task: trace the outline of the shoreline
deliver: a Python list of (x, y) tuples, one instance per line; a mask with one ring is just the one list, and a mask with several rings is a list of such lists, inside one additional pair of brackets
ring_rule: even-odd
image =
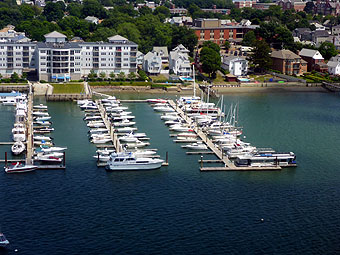
[[(314, 87), (300, 86), (291, 86), (269, 87), (258, 87), (249, 86), (245, 87), (212, 87), (216, 92), (220, 94), (226, 94), (249, 93), (275, 93), (296, 92), (328, 92), (323, 87), (319, 86)], [(99, 86), (95, 87), (90, 87), (95, 91), (101, 93), (107, 92), (110, 93), (118, 92), (121, 93), (147, 93), (152, 94), (185, 95), (189, 95), (193, 93), (193, 89), (178, 90), (174, 88), (170, 90), (158, 89), (152, 89), (144, 87), (143, 88), (139, 87), (125, 87), (127, 86), (121, 87), (102, 87)]]

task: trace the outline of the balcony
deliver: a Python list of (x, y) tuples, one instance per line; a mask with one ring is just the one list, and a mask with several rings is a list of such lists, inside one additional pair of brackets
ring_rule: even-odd
[(123, 55), (119, 52), (116, 52), (115, 56), (117, 57), (121, 57)]
[(64, 62), (69, 60), (69, 58), (67, 57), (53, 57), (53, 62)]
[(53, 67), (59, 68), (64, 67), (68, 67), (69, 66), (68, 63), (53, 63)]
[(99, 58), (93, 58), (93, 62), (99, 63), (97, 62), (99, 62)]
[(53, 51), (53, 55), (56, 56), (64, 56), (69, 55), (69, 52), (67, 51)]

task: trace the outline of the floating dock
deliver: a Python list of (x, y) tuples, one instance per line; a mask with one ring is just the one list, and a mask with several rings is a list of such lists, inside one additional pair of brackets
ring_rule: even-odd
[(27, 118), (26, 125), (27, 133), (26, 131), (27, 136), (26, 141), (26, 164), (30, 164), (29, 165), (33, 164), (34, 149), (33, 140), (33, 115), (32, 117), (33, 111), (33, 94), (31, 90), (30, 89), (30, 93), (28, 95), (28, 103)]
[[(177, 104), (172, 100), (167, 100), (170, 105), (177, 113), (194, 131), (202, 141), (206, 144), (210, 151), (206, 151), (186, 152), (190, 155), (209, 154), (214, 154), (219, 159), (215, 161), (210, 160), (209, 164), (210, 163), (223, 163), (225, 167), (203, 167), (204, 160), (201, 158), (200, 162), (201, 164), (200, 170), (203, 171), (270, 171), (279, 170), (283, 169), (279, 166), (261, 167), (239, 167), (235, 166), (233, 162), (229, 160), (228, 156), (225, 156), (222, 150), (216, 146), (213, 142), (199, 127), (183, 110), (179, 108)], [(207, 163), (209, 161), (204, 161)]]

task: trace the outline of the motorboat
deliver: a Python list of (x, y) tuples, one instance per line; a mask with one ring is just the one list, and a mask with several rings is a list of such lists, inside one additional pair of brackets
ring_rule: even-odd
[(142, 150), (136, 149), (138, 150), (134, 150), (133, 153), (134, 153), (136, 157), (154, 157), (156, 153), (156, 151), (148, 150)]
[(169, 120), (165, 121), (165, 123), (164, 124), (169, 126), (173, 125), (177, 125), (175, 124), (180, 125), (184, 122), (180, 119), (175, 119), (177, 120)]
[(19, 155), (23, 152), (25, 151), (26, 147), (24, 143), (20, 141), (15, 142), (11, 147), (11, 150), (14, 155)]
[(121, 112), (128, 109), (128, 107), (120, 106), (116, 106), (118, 107), (107, 107), (106, 110), (108, 112)]
[(35, 121), (34, 124), (41, 126), (50, 126), (52, 123), (48, 121)]
[(43, 140), (39, 141), (35, 141), (33, 142), (34, 146), (38, 146), (42, 145), (51, 147), (52, 145), (53, 147), (54, 143), (50, 141), (46, 141)]
[(92, 139), (91, 142), (95, 144), (103, 144), (107, 143), (112, 142), (111, 138), (100, 138), (96, 139)]
[(5, 247), (10, 244), (9, 243), (9, 242), (5, 236), (1, 231), (0, 233), (0, 247)]
[(98, 128), (105, 127), (105, 123), (101, 121), (97, 122), (93, 121), (94, 122), (89, 122), (87, 125), (88, 127), (93, 128)]
[(159, 99), (147, 99), (146, 101), (149, 103), (167, 103), (167, 100), (158, 98)]
[(33, 132), (34, 133), (49, 133), (55, 130), (53, 129), (55, 128), (49, 128), (45, 127), (43, 128), (39, 128), (38, 130), (34, 129)]
[(129, 115), (125, 115), (118, 117), (114, 117), (110, 119), (114, 122), (126, 120), (131, 120), (135, 118), (135, 116)]
[(84, 117), (84, 120), (87, 121), (100, 120), (103, 118), (99, 115), (93, 115), (95, 116), (90, 116)]
[(128, 134), (126, 135), (121, 137), (118, 139), (122, 142), (137, 142), (138, 140), (139, 139), (132, 134)]
[(109, 155), (114, 152), (115, 152), (115, 149), (110, 149), (107, 148), (103, 149), (99, 149), (95, 152), (98, 154), (103, 155)]
[(47, 121), (51, 119), (51, 117), (49, 116), (44, 116), (40, 117), (37, 117), (33, 120), (38, 121)]
[(128, 152), (123, 152), (119, 153), (112, 153), (108, 162), (106, 169), (110, 171), (122, 170), (148, 170), (157, 169), (161, 167), (164, 160), (160, 159), (150, 158), (139, 158), (134, 155), (134, 153)]
[(91, 100), (86, 99), (82, 100), (77, 100), (77, 105), (80, 105), (78, 106), (83, 105), (89, 102), (94, 102)]
[(107, 162), (110, 158), (110, 157), (109, 153), (108, 155), (102, 154), (96, 154), (98, 155), (94, 155), (93, 158), (97, 159), (97, 161)]
[(62, 152), (49, 152), (45, 153), (43, 152), (39, 152), (35, 154), (37, 155), (35, 156), (44, 156), (49, 157), (47, 156), (58, 157), (63, 157), (64, 153)]
[(172, 131), (180, 132), (184, 132), (195, 131), (190, 127), (184, 126), (179, 124), (177, 124), (170, 126), (169, 130), (170, 129)]
[(33, 114), (33, 116), (49, 116), (49, 113), (47, 112), (38, 111), (34, 111)]
[(80, 108), (83, 110), (85, 110), (98, 109), (97, 104), (95, 102), (91, 101), (88, 101), (84, 103), (85, 104), (80, 105)]
[(46, 110), (49, 108), (45, 105), (41, 104), (38, 105), (34, 105), (33, 108), (33, 109)]
[(49, 141), (54, 140), (50, 137), (46, 136), (35, 135), (37, 136), (33, 136), (33, 139), (36, 140), (45, 141)]
[(34, 165), (27, 165), (20, 162), (15, 162), (17, 163), (12, 163), (12, 164), (5, 167), (5, 172), (8, 173), (21, 173), (33, 171), (37, 169), (38, 167)]
[(61, 163), (63, 160), (63, 158), (54, 156), (46, 155), (37, 155), (39, 156), (35, 156), (34, 159), (35, 160), (43, 162), (56, 163)]
[(172, 107), (168, 106), (160, 106), (152, 108), (156, 111), (161, 112), (175, 112), (175, 111)]
[(95, 128), (88, 131), (88, 132), (92, 134), (97, 133), (107, 133), (110, 131), (106, 128)]
[(288, 152), (290, 153), (278, 153), (258, 154), (254, 155), (250, 154), (245, 155), (241, 155), (237, 157), (234, 163), (236, 166), (243, 167), (268, 167), (279, 166), (283, 167), (296, 166), (296, 157), (294, 153), (292, 152)]
[(22, 142), (26, 140), (26, 129), (24, 124), (20, 123), (16, 123), (15, 122), (14, 127), (12, 130), (12, 135), (13, 141), (22, 141)]
[(43, 146), (44, 145), (40, 146), (42, 152), (46, 153), (49, 152), (58, 152), (63, 151), (67, 149), (67, 147), (53, 147)]
[(124, 121), (118, 122), (113, 123), (114, 127), (127, 127), (132, 126), (136, 124), (136, 122), (134, 122), (127, 120), (122, 120)]
[(90, 139), (94, 140), (105, 139), (111, 139), (111, 136), (108, 134), (92, 134), (90, 137)]
[(150, 145), (150, 143), (146, 142), (142, 142), (138, 140), (136, 142), (132, 143), (128, 143), (124, 144), (124, 147), (129, 148), (139, 148), (144, 147)]
[(177, 113), (175, 114), (166, 114), (161, 116), (161, 119), (165, 121), (172, 120), (177, 120), (179, 117)]
[(105, 98), (100, 101), (105, 102), (117, 101), (117, 100), (115, 96), (110, 96), (107, 98)]
[(197, 134), (193, 132), (184, 132), (177, 134), (177, 137), (197, 137)]
[(166, 103), (156, 103), (152, 105), (153, 108), (163, 106), (168, 106), (168, 103), (164, 102)]
[(118, 132), (123, 133), (129, 133), (137, 130), (137, 128), (128, 127), (124, 127), (122, 128), (118, 128), (114, 129)]
[(206, 150), (209, 148), (202, 142), (199, 142), (195, 143), (187, 145), (182, 146), (182, 148), (184, 148), (194, 150)]

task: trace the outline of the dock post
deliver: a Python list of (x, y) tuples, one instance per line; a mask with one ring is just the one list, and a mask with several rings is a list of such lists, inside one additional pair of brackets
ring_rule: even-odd
[(7, 169), (7, 152), (5, 152), (5, 166)]
[(200, 158), (201, 158), (200, 161), (200, 165), (202, 169), (203, 167), (203, 157), (202, 154)]
[(168, 150), (166, 153), (166, 164), (168, 164)]

